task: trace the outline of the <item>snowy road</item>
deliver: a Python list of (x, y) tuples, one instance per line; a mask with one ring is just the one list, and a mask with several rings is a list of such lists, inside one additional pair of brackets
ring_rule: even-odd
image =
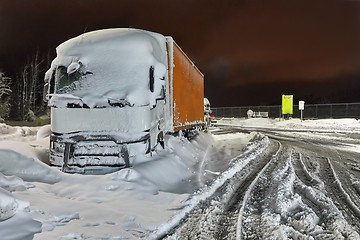
[(296, 119), (289, 121), (274, 119), (234, 119), (209, 132), (202, 132), (190, 141), (183, 137), (165, 136), (165, 149), (159, 147), (152, 156), (137, 156), (134, 167), (105, 175), (88, 175), (66, 174), (48, 165), (49, 126), (38, 129), (0, 125), (0, 238), (5, 240), (32, 239), (40, 240), (55, 239), (63, 240), (76, 239), (130, 239), (296, 239), (360, 239), (360, 121), (354, 119), (301, 121)]
[[(229, 175), (214, 192), (211, 196), (201, 201), (187, 216), (165, 239), (360, 239), (360, 153), (354, 150), (359, 143), (358, 135), (354, 134), (319, 132), (299, 132), (272, 130), (267, 129), (257, 136), (244, 152), (237, 156), (233, 164), (234, 174)], [(232, 133), (240, 130), (235, 128), (227, 128), (213, 133), (218, 134)]]

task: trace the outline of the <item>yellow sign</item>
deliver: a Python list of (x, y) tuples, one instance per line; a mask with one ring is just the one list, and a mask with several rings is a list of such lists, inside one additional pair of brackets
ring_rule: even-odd
[(282, 113), (283, 115), (287, 114), (291, 114), (292, 116), (293, 112), (293, 95), (282, 95)]

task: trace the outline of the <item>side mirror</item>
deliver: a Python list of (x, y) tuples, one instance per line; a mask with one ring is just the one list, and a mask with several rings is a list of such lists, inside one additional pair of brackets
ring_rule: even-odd
[(45, 83), (43, 89), (43, 101), (46, 102), (49, 100), (48, 97), (48, 91), (49, 83)]
[(152, 93), (154, 92), (154, 79), (155, 81), (154, 76), (154, 68), (152, 65), (149, 70), (149, 88)]

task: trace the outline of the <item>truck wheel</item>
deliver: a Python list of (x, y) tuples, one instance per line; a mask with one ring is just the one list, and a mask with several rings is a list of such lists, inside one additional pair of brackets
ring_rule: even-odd
[(161, 145), (163, 149), (165, 149), (164, 140), (164, 136), (163, 132), (160, 132), (157, 137), (157, 142), (161, 144), (159, 145)]

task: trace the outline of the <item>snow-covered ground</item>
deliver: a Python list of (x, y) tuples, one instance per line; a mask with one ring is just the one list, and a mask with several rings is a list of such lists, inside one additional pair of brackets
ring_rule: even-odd
[[(213, 135), (209, 133), (202, 133), (192, 141), (179, 137), (169, 136), (165, 139), (166, 150), (160, 148), (150, 157), (138, 156), (132, 168), (101, 176), (70, 174), (63, 173), (56, 168), (48, 166), (49, 126), (40, 128), (12, 127), (2, 124), (0, 130), (0, 235), (3, 240), (17, 239), (141, 239), (156, 238), (177, 224), (197, 204), (213, 194), (222, 182), (231, 177), (240, 166), (234, 166), (233, 159), (255, 144), (262, 144), (256, 140), (256, 134), (234, 133), (222, 135)], [(360, 132), (360, 123), (354, 119), (300, 121), (296, 119), (289, 120), (253, 119), (223, 119), (218, 124), (279, 129), (293, 129)], [(217, 132), (215, 127), (212, 131)]]
[(320, 131), (329, 132), (341, 132), (339, 131), (347, 132), (360, 131), (360, 120), (352, 118), (342, 119), (329, 119), (309, 120), (291, 119), (287, 120), (280, 118), (275, 119), (265, 118), (253, 118), (249, 119), (241, 118), (222, 118), (217, 121), (216, 125), (227, 126), (236, 126), (250, 128), (268, 128), (274, 130), (292, 130), (309, 131), (309, 132), (313, 131), (322, 132)]

